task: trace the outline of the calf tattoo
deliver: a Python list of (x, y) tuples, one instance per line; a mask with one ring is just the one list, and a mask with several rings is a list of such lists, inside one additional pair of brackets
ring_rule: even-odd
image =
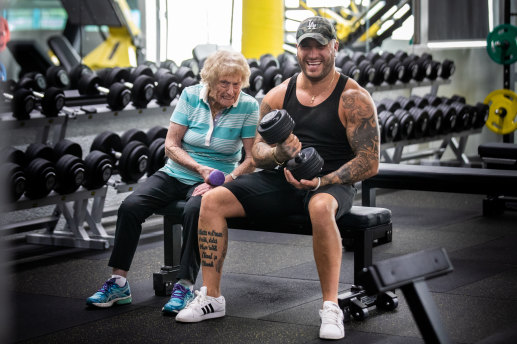
[(198, 231), (198, 240), (200, 252), (201, 266), (215, 268), (218, 273), (221, 273), (223, 264), (227, 250), (227, 235), (225, 235), (227, 229), (224, 229), (224, 233), (213, 230), (208, 230), (200, 228)]

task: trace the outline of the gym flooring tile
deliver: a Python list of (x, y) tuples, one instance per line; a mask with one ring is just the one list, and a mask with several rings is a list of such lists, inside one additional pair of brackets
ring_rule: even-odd
[(14, 293), (11, 300), (16, 300), (16, 307), (13, 307), (13, 315), (15, 320), (13, 326), (13, 335), (16, 341), (20, 341), (41, 336), (66, 329), (75, 327), (87, 322), (101, 321), (105, 319), (119, 316), (120, 314), (133, 310), (132, 306), (125, 307), (113, 307), (106, 311), (89, 311), (86, 307), (84, 299), (71, 298), (37, 294)]
[(114, 317), (93, 321), (68, 329), (37, 338), (32, 339), (29, 343), (40, 343), (61, 342), (65, 337), (68, 343), (122, 343), (243, 343), (303, 343), (316, 339), (318, 335), (318, 326), (303, 326), (292, 324), (254, 320), (238, 317), (227, 316), (223, 318), (195, 324), (187, 324), (177, 323), (172, 317), (162, 316), (161, 312), (152, 308), (142, 307)]
[(496, 332), (503, 330), (509, 326), (516, 323), (517, 315), (517, 301), (497, 299), (492, 297), (473, 297), (462, 295), (439, 293), (432, 293), (435, 302), (439, 310), (442, 321), (447, 332), (453, 341), (461, 343), (474, 343), (483, 339)]
[(483, 261), (501, 264), (517, 265), (517, 250), (515, 246), (517, 242), (517, 231), (515, 234), (511, 234), (475, 245), (471, 245), (460, 250), (450, 253), (450, 258), (460, 258), (474, 260), (482, 258)]
[(453, 291), (457, 292), (458, 288), (486, 279), (510, 269), (509, 266), (483, 261), (483, 259), (470, 260), (462, 259), (455, 259), (451, 258), (451, 262), (454, 268), (453, 272), (433, 279), (427, 282), (430, 291), (435, 292), (448, 292)]
[[(512, 269), (506, 270), (491, 276), (457, 288), (450, 292), (453, 293), (471, 296), (491, 298), (506, 300), (512, 300), (517, 301), (517, 268), (513, 267)], [(429, 281), (430, 284), (435, 281)]]

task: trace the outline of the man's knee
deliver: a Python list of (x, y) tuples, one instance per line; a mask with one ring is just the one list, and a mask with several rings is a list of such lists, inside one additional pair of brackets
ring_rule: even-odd
[(201, 207), (200, 216), (203, 216), (207, 214), (215, 214), (222, 216), (226, 218), (233, 217), (241, 217), (246, 216), (241, 204), (231, 191), (223, 187), (219, 187), (214, 189), (213, 189), (203, 195), (201, 203)]
[(331, 216), (335, 216), (337, 209), (338, 205), (336, 199), (329, 194), (325, 194), (321, 193), (312, 197), (309, 203), (309, 212), (312, 218), (318, 218)]

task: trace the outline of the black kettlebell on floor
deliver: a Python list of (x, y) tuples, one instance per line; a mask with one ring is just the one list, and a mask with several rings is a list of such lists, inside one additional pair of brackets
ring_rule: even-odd
[[(257, 130), (268, 144), (277, 144), (286, 140), (293, 131), (295, 124), (293, 120), (286, 110), (283, 109), (279, 110), (274, 110), (264, 116), (260, 122)], [(301, 150), (296, 156), (287, 162), (286, 167), (293, 175), (295, 179), (299, 180), (303, 179), (310, 180), (317, 176), (321, 172), (324, 161), (318, 153), (312, 146)]]

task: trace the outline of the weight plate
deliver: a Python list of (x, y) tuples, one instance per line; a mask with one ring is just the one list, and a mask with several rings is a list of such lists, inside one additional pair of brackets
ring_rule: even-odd
[(145, 145), (147, 145), (147, 134), (143, 131), (136, 128), (133, 128), (128, 130), (121, 135), (121, 139), (122, 147), (125, 147), (129, 142), (134, 141), (138, 141), (144, 144)]
[(517, 27), (509, 24), (503, 24), (494, 28), (487, 36), (487, 52), (491, 59), (497, 63), (502, 64), (511, 64), (517, 61)]
[(95, 137), (92, 143), (90, 150), (91, 151), (97, 150), (109, 154), (114, 161), (115, 157), (114, 152), (120, 152), (122, 149), (122, 145), (121, 141), (120, 136), (113, 132), (109, 131), (105, 131)]
[(58, 158), (66, 154), (70, 154), (79, 158), (82, 159), (82, 149), (80, 145), (67, 139), (64, 139), (59, 141), (55, 144), (53, 149), (54, 149), (55, 154)]
[(489, 129), (498, 134), (507, 134), (511, 133), (517, 129), (517, 94), (509, 89), (500, 89), (492, 92), (485, 98), (484, 103), (489, 106), (489, 113), (487, 118), (486, 125)]
[(168, 130), (167, 128), (160, 126), (156, 126), (149, 129), (146, 134), (147, 138), (147, 143), (149, 147), (156, 139), (161, 138), (166, 138)]

